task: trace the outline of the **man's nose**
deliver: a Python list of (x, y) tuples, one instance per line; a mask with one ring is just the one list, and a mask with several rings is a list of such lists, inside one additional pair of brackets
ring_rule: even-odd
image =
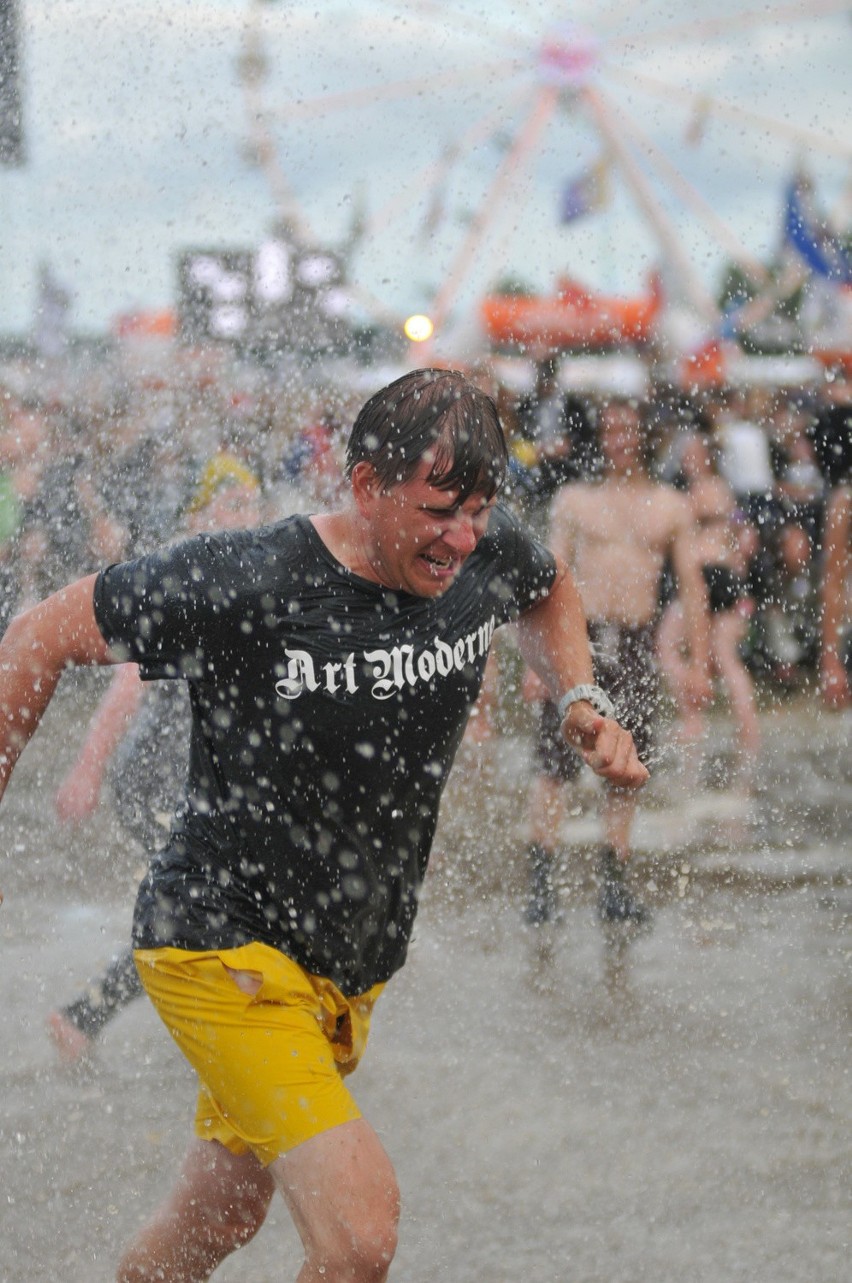
[(472, 516), (458, 511), (452, 517), (442, 531), (442, 539), (452, 550), (460, 554), (468, 554), (476, 548), (477, 538)]

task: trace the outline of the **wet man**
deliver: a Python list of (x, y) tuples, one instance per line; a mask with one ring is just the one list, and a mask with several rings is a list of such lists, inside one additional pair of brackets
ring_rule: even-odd
[(837, 369), (823, 391), (823, 404), (811, 431), (817, 457), (827, 485), (822, 540), (822, 558), (820, 578), (820, 625), (819, 676), (822, 699), (827, 709), (840, 710), (852, 706), (852, 638), (850, 608), (850, 568), (852, 564), (852, 382)]
[[(638, 408), (627, 400), (611, 400), (601, 407), (598, 418), (599, 445), (604, 465), (600, 481), (567, 484), (556, 493), (551, 508), (549, 545), (557, 557), (571, 567), (589, 623), (596, 675), (615, 703), (616, 714), (631, 731), (641, 759), (647, 760), (652, 747), (652, 729), (659, 697), (655, 652), (660, 580), (665, 562), (670, 557), (677, 580), (689, 647), (686, 697), (700, 708), (710, 697), (706, 595), (695, 545), (693, 516), (687, 499), (673, 488), (649, 477), (644, 464), (645, 434)], [(525, 917), (532, 926), (548, 921), (557, 911), (553, 869), (564, 805), (564, 783), (577, 777), (582, 763), (560, 732), (562, 706), (547, 698), (542, 705), (536, 751), (537, 768), (529, 799), (529, 896)], [(603, 921), (643, 923), (646, 911), (625, 885), (625, 866), (631, 852), (631, 835), (636, 807), (636, 794), (610, 779), (602, 803), (603, 844), (599, 860), (599, 912)], [(601, 712), (611, 711), (606, 703), (597, 701)]]
[(194, 1138), (173, 1191), (129, 1246), (118, 1270), (119, 1281), (202, 1280), (259, 1229), (276, 1188), (283, 1195), (305, 1247), (300, 1283), (384, 1280), (395, 1250), (399, 1197), (392, 1165), (344, 1082), (364, 1050), (374, 1003), (405, 957), (444, 784), (480, 685), (494, 628), (517, 618), (524, 655), (565, 711), (562, 731), (593, 769), (618, 787), (635, 787), (648, 778), (628, 733), (582, 698), (593, 678), (584, 617), (570, 574), (496, 502), (506, 469), (506, 447), (493, 403), (456, 372), (415, 371), (379, 392), (362, 409), (350, 435), (347, 464), (350, 492), (346, 506), (325, 515), (293, 518), (256, 530), (204, 536), (78, 582), (14, 621), (0, 649), (0, 786), (35, 729), (65, 667), (133, 660), (146, 678), (182, 679), (188, 684), (193, 718), (188, 784), (168, 845), (155, 856), (140, 889), (134, 921), (135, 957), (144, 985), (167, 1027), (197, 1072), (200, 1084)]

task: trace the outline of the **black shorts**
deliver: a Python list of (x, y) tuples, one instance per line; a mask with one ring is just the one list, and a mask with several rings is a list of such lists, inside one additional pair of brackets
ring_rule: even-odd
[(741, 577), (726, 564), (706, 564), (701, 568), (708, 592), (708, 602), (711, 613), (722, 613), (731, 609), (747, 595), (747, 588)]
[[(588, 628), (593, 651), (595, 679), (613, 701), (620, 724), (631, 732), (640, 759), (647, 765), (653, 749), (653, 730), (660, 699), (660, 689), (655, 652), (653, 626), (631, 627), (590, 620)], [(563, 739), (557, 705), (550, 701), (543, 701), (534, 748), (534, 760), (539, 770), (551, 778), (566, 782), (576, 779), (583, 765), (581, 756)]]

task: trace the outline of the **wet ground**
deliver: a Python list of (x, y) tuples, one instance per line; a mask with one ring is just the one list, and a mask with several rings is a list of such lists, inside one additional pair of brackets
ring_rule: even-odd
[[(649, 789), (637, 830), (636, 884), (654, 908), (653, 929), (624, 946), (603, 937), (594, 913), (595, 792), (583, 783), (563, 835), (562, 924), (539, 933), (520, 927), (523, 881), (521, 816), (528, 755), (524, 725), (482, 750), (466, 749), (450, 788), (409, 965), (391, 984), (377, 1011), (369, 1053), (353, 1084), (398, 1168), (404, 1201), (401, 1245), (392, 1277), (411, 1283), (568, 1283), (804, 1283), (845, 1283), (849, 1276), (852, 1193), (850, 1046), (852, 923), (850, 718), (823, 716), (799, 700), (766, 709), (761, 795), (747, 808), (722, 788), (729, 741), (724, 718), (713, 720), (707, 779), (686, 787), (663, 768)], [(119, 1246), (157, 1200), (186, 1139), (194, 1094), (191, 1075), (145, 1001), (134, 1004), (110, 1026), (85, 1072), (62, 1070), (43, 1029), (48, 1009), (71, 996), (126, 937), (138, 854), (124, 849), (108, 810), (71, 837), (52, 818), (51, 795), (73, 751), (102, 674), (67, 679), (17, 774), (0, 815), (0, 1027), (0, 1281), (90, 1283), (111, 1279)], [(219, 1270), (216, 1279), (264, 1283), (295, 1277), (300, 1253), (285, 1214), (276, 1208), (258, 1239)]]

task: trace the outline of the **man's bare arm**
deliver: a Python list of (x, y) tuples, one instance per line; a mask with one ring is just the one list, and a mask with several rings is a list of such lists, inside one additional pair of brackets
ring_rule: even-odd
[(95, 620), (93, 604), (93, 591), (96, 576), (92, 575), (63, 589), (15, 618), (0, 643), (0, 798), (4, 792), (16, 762), (35, 731), (54, 693), (62, 673), (71, 666), (109, 664), (117, 660), (111, 654)]
[[(517, 628), (520, 647), (524, 659), (546, 684), (553, 698), (557, 700), (575, 685), (594, 683), (593, 671), (584, 610), (572, 577), (566, 566), (558, 560), (556, 580), (548, 596), (520, 617)], [(638, 759), (631, 735), (615, 721), (596, 712), (588, 702), (579, 701), (570, 705), (562, 726), (563, 734), (578, 750), (588, 765), (611, 783), (625, 787), (636, 787), (648, 780), (648, 772)]]

